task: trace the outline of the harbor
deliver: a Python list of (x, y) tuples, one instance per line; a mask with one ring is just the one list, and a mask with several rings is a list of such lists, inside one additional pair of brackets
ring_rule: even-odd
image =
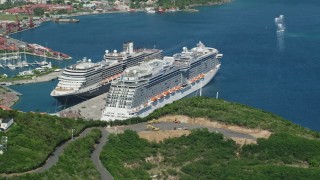
[[(191, 46), (201, 40), (208, 45), (215, 45), (224, 55), (224, 64), (212, 83), (203, 88), (202, 96), (214, 97), (219, 90), (219, 98), (250, 105), (282, 116), (295, 122), (314, 129), (320, 129), (320, 122), (315, 121), (320, 114), (317, 108), (319, 106), (318, 95), (319, 85), (313, 82), (318, 82), (319, 72), (315, 70), (319, 63), (311, 52), (317, 52), (316, 46), (307, 45), (312, 41), (313, 34), (302, 36), (309, 33), (302, 25), (315, 29), (320, 28), (310, 22), (318, 22), (318, 19), (312, 17), (306, 21), (301, 20), (296, 13), (298, 9), (293, 7), (287, 13), (279, 11), (280, 5), (276, 5), (279, 9), (272, 9), (263, 2), (259, 2), (263, 8), (259, 10), (252, 8), (245, 8), (246, 12), (240, 8), (253, 2), (249, 1), (235, 1), (229, 4), (220, 6), (199, 7), (199, 13), (190, 13), (182, 12), (155, 14), (148, 14), (143, 12), (133, 13), (121, 13), (86, 15), (76, 17), (81, 23), (62, 24), (50, 22), (44, 23), (41, 27), (11, 35), (14, 39), (22, 39), (27, 42), (34, 42), (38, 44), (48, 44), (50, 48), (65, 52), (75, 58), (69, 61), (58, 61), (52, 62), (62, 68), (71, 65), (83, 57), (88, 57), (94, 62), (100, 61), (106, 49), (112, 51), (121, 49), (122, 43), (131, 40), (141, 47), (154, 47), (163, 49), (166, 56), (180, 51), (183, 46)], [(59, 82), (54, 80), (46, 82), (21, 85), (13, 85), (11, 88), (23, 94), (21, 100), (12, 107), (24, 111), (36, 111), (52, 113), (59, 111), (56, 100), (49, 95)], [(277, 28), (273, 19), (283, 13), (287, 19), (282, 48), (278, 47)], [(319, 12), (314, 8), (300, 13), (307, 17)], [(307, 54), (304, 50), (297, 52), (297, 45), (307, 47)], [(234, 11), (225, 17), (226, 8), (230, 8)], [(133, 29), (128, 35), (128, 26)], [(264, 50), (258, 47), (263, 42)], [(291, 23), (294, 18), (299, 23)], [(182, 24), (185, 29), (181, 32)], [(257, 16), (251, 16), (252, 12)], [(240, 20), (246, 17), (244, 22)], [(310, 96), (310, 92), (316, 96)], [(33, 97), (39, 97), (35, 101)], [(282, 106), (287, 103), (287, 107)]]

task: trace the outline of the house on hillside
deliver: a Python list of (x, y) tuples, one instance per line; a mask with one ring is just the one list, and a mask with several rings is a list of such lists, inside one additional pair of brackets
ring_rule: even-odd
[(3, 118), (5, 119), (1, 118), (0, 119), (0, 131), (5, 131), (6, 130), (13, 124), (14, 120), (13, 118)]

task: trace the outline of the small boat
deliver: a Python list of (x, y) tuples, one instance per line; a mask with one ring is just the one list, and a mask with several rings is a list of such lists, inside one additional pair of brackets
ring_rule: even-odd
[(155, 9), (152, 7), (146, 7), (145, 10), (147, 13), (156, 13)]
[(27, 62), (28, 61), (22, 61), (21, 63), (24, 67), (28, 67), (29, 66)]
[(166, 96), (170, 94), (170, 92), (168, 91), (166, 91), (161, 94), (165, 96)]
[(150, 100), (153, 102), (157, 101), (157, 97), (152, 97)]
[(12, 70), (16, 69), (16, 66), (10, 63), (9, 64), (8, 62), (7, 67)]

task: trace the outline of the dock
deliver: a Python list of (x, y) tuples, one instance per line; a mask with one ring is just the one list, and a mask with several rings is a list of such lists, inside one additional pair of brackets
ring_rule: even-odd
[(57, 18), (52, 20), (54, 21), (52, 22), (59, 23), (79, 23), (80, 20), (71, 18)]
[(88, 120), (100, 120), (101, 118), (102, 112), (105, 106), (106, 102), (105, 97), (106, 99), (106, 93), (103, 94), (98, 96), (87, 100), (71, 107), (65, 109), (59, 112), (58, 113), (60, 117), (66, 117), (73, 118), (77, 117), (82, 118)]

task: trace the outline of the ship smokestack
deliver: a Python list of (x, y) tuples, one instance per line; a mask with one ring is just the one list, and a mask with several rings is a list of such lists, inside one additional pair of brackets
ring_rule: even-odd
[(126, 53), (130, 54), (133, 53), (133, 42), (128, 42), (123, 45), (123, 49)]

